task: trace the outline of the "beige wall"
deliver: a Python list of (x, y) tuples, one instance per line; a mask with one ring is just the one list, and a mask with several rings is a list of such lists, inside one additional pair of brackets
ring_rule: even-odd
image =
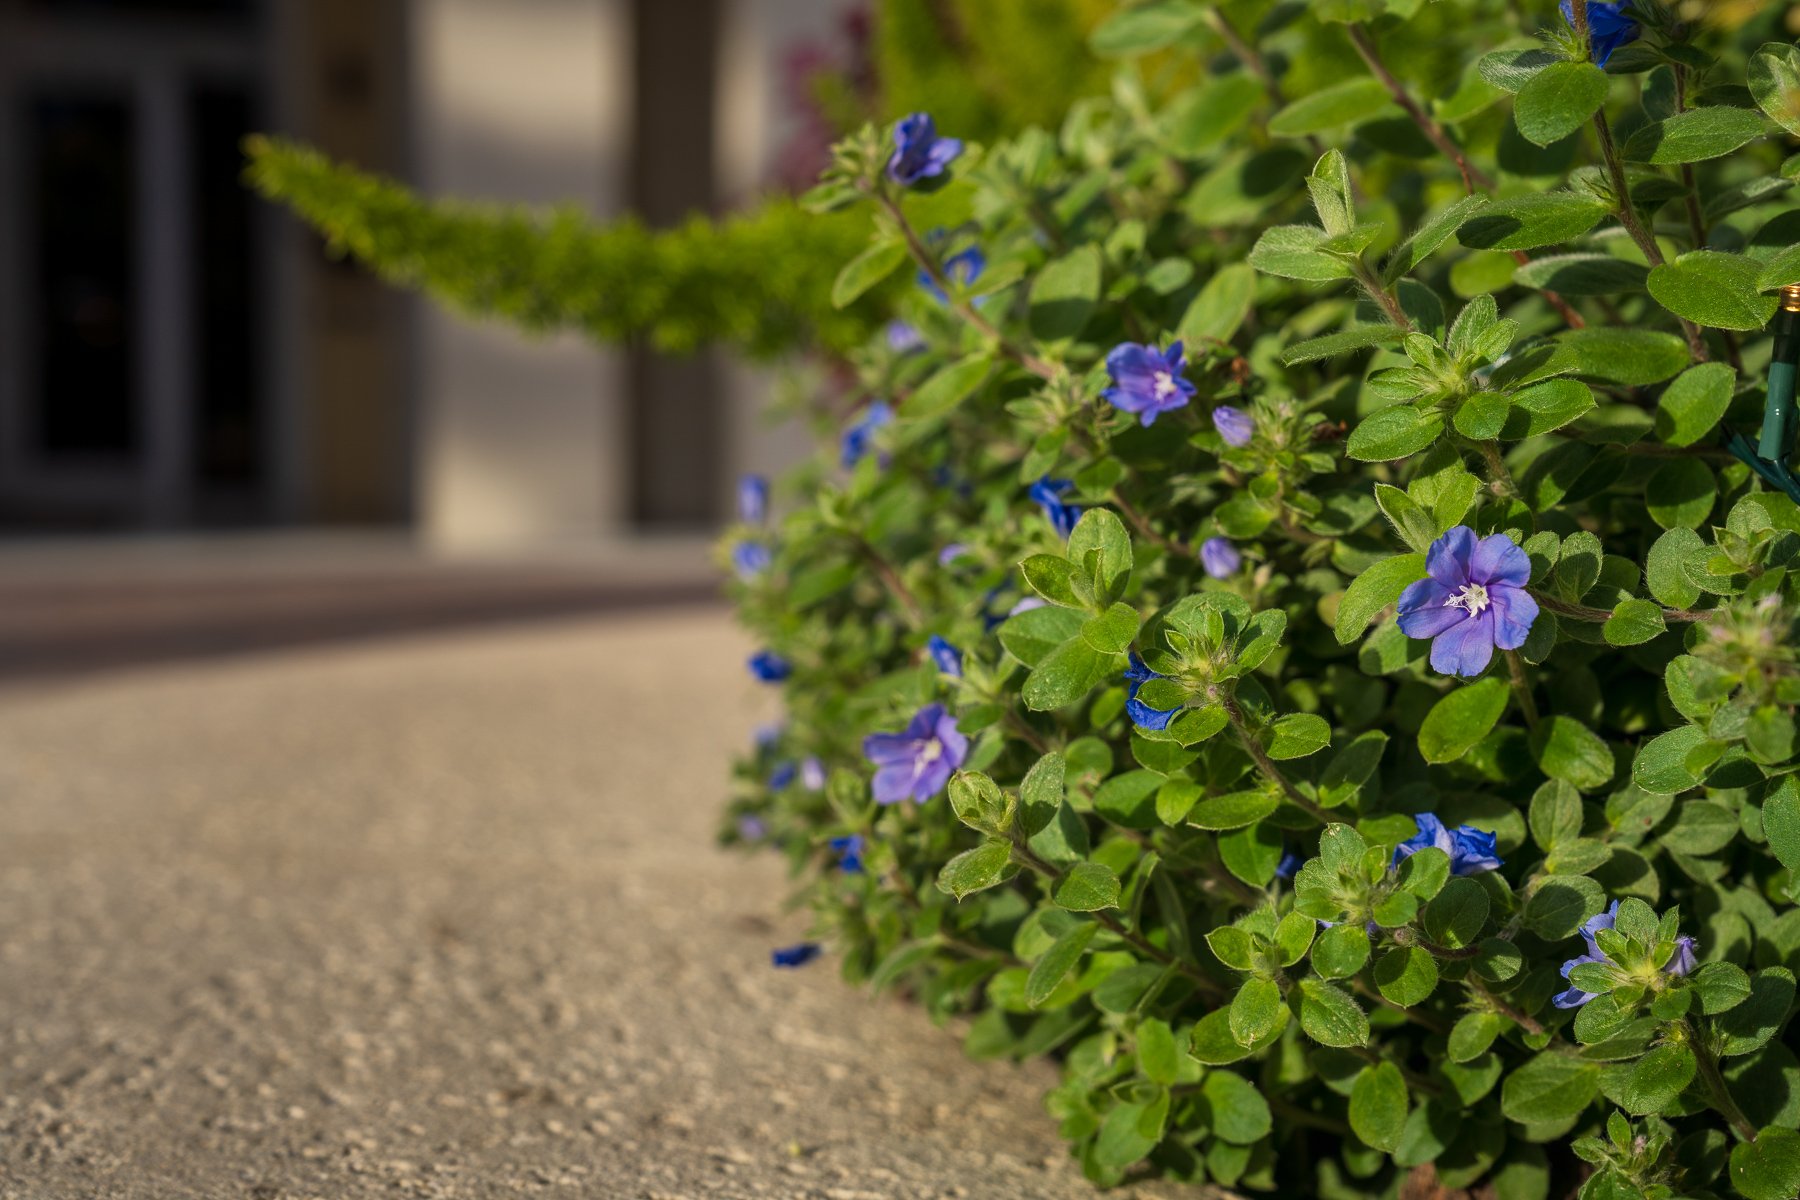
[[(603, 216), (620, 212), (627, 185), (631, 54), (628, 3), (619, 0), (411, 0), (413, 178), (427, 193), (534, 203), (573, 202)], [(417, 318), (418, 516), (421, 534), (432, 546), (453, 550), (523, 547), (585, 540), (617, 530), (622, 503), (620, 362), (573, 335), (534, 341), (494, 323), (471, 323), (424, 303)]]

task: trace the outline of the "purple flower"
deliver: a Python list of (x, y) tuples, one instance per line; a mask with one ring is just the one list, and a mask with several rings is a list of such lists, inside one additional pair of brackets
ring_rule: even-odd
[(952, 543), (943, 547), (938, 556), (938, 562), (941, 567), (949, 567), (960, 557), (968, 552), (968, 547), (962, 543)]
[(761, 725), (754, 731), (753, 738), (755, 744), (759, 750), (767, 750), (773, 748), (783, 734), (783, 725), (777, 722)]
[(746, 474), (740, 480), (737, 497), (739, 517), (744, 522), (751, 524), (761, 524), (767, 520), (769, 497), (769, 483), (765, 477), (755, 474)]
[(1129, 666), (1123, 677), (1129, 682), (1126, 710), (1133, 724), (1141, 728), (1160, 731), (1165, 729), (1177, 713), (1179, 709), (1161, 710), (1151, 707), (1137, 698), (1139, 689), (1146, 681), (1170, 678), (1150, 670), (1134, 650), (1129, 652)]
[(898, 121), (894, 130), (895, 149), (886, 166), (886, 172), (890, 180), (903, 186), (911, 186), (924, 179), (936, 177), (962, 152), (963, 144), (959, 139), (937, 137), (934, 120), (927, 113), (914, 113)]
[(1177, 339), (1166, 352), (1138, 343), (1121, 343), (1107, 355), (1106, 367), (1115, 385), (1102, 391), (1100, 395), (1118, 409), (1138, 415), (1141, 426), (1150, 427), (1161, 413), (1186, 406), (1197, 388), (1181, 376), (1184, 369), (1183, 343)]
[[(1594, 63), (1603, 68), (1615, 50), (1637, 38), (1641, 32), (1638, 23), (1623, 11), (1627, 5), (1604, 0), (1590, 0), (1587, 6), (1588, 23)], [(1574, 19), (1571, 0), (1561, 0), (1560, 9), (1565, 20), (1573, 27)]]
[(1228, 445), (1240, 448), (1249, 444), (1254, 436), (1256, 427), (1254, 419), (1248, 414), (1232, 406), (1217, 406), (1210, 415), (1215, 428)]
[(835, 837), (829, 840), (829, 847), (838, 857), (838, 866), (845, 874), (861, 874), (865, 871), (862, 856), (864, 845), (863, 836), (856, 834), (839, 837)]
[(1504, 535), (1495, 534), (1479, 540), (1467, 526), (1455, 526), (1430, 545), (1426, 561), (1428, 577), (1409, 585), (1398, 598), (1399, 628), (1411, 639), (1434, 639), (1429, 662), (1439, 672), (1473, 678), (1487, 668), (1495, 648), (1513, 650), (1524, 644), (1540, 607), (1525, 589), (1531, 566), (1526, 553)]
[(1228, 538), (1216, 536), (1205, 540), (1200, 549), (1200, 558), (1205, 574), (1216, 579), (1224, 579), (1236, 573), (1242, 565), (1242, 557)]
[(890, 350), (897, 354), (908, 354), (924, 348), (926, 344), (924, 338), (914, 326), (905, 321), (896, 319), (889, 322), (885, 328), (886, 340)]
[(1390, 866), (1395, 866), (1418, 851), (1430, 847), (1441, 849), (1450, 857), (1452, 874), (1462, 876), (1498, 869), (1504, 862), (1496, 855), (1496, 834), (1466, 826), (1448, 830), (1434, 813), (1418, 813), (1414, 818), (1418, 828), (1417, 834), (1396, 847)]
[(732, 550), (732, 561), (736, 572), (740, 580), (748, 581), (760, 575), (768, 569), (772, 563), (772, 555), (767, 546), (759, 542), (745, 541), (737, 544)]
[(772, 651), (765, 649), (748, 658), (748, 667), (754, 677), (763, 682), (778, 683), (788, 678), (792, 672), (792, 666), (786, 659)]
[(815, 756), (809, 756), (802, 761), (800, 768), (800, 775), (803, 786), (809, 791), (818, 792), (826, 786), (826, 773), (822, 762)]
[(758, 817), (748, 813), (739, 818), (737, 824), (737, 831), (740, 838), (747, 842), (759, 841), (767, 835), (767, 825)]
[(1302, 858), (1284, 845), (1283, 852), (1275, 871), (1275, 877), (1284, 880), (1291, 879), (1303, 864)]
[(1684, 977), (1693, 971), (1697, 963), (1696, 953), (1698, 944), (1695, 938), (1687, 934), (1676, 937), (1674, 953), (1664, 968), (1667, 974), (1678, 977)]
[(883, 401), (874, 401), (864, 412), (861, 418), (846, 429), (841, 440), (841, 463), (846, 469), (855, 467), (870, 451), (877, 431), (889, 423), (893, 417), (892, 409)]
[(781, 790), (791, 784), (796, 778), (798, 774), (798, 767), (792, 761), (784, 761), (775, 765), (768, 778), (768, 785), (771, 790)]
[(878, 804), (890, 804), (910, 799), (923, 803), (943, 790), (953, 772), (965, 761), (969, 740), (957, 730), (955, 718), (948, 714), (943, 705), (935, 703), (920, 709), (902, 733), (873, 733), (864, 739), (864, 753), (877, 768), (873, 784), (874, 796)]
[(1029, 487), (1028, 496), (1040, 506), (1060, 537), (1067, 538), (1073, 530), (1082, 513), (1081, 507), (1062, 503), (1062, 497), (1074, 487), (1071, 480), (1055, 479), (1045, 476)]
[[(1598, 945), (1595, 936), (1599, 931), (1614, 928), (1619, 903), (1616, 899), (1606, 911), (1588, 919), (1579, 929), (1587, 945), (1587, 953), (1565, 962), (1560, 971), (1566, 980), (1575, 967), (1586, 964), (1612, 964), (1613, 960)], [(1665, 974), (1675, 977), (1685, 977), (1697, 966), (1697, 940), (1688, 934), (1676, 937), (1674, 953), (1663, 968)], [(1579, 1007), (1597, 996), (1572, 984), (1569, 989), (1551, 998), (1554, 1005), (1565, 1009)]]
[(929, 654), (941, 673), (952, 676), (961, 677), (963, 673), (963, 654), (960, 649), (942, 637), (934, 634), (929, 640), (928, 645)]
[(771, 953), (772, 965), (777, 968), (797, 968), (803, 966), (820, 957), (823, 952), (822, 948), (818, 943), (804, 942), (792, 946), (774, 949)]
[(1007, 617), (1016, 616), (1022, 613), (1048, 606), (1048, 602), (1040, 597), (1030, 596), (1022, 599), (1013, 605), (1006, 613)]
[[(979, 248), (973, 246), (943, 261), (942, 266), (943, 274), (951, 281), (965, 288), (973, 285), (985, 269), (985, 256)], [(942, 304), (949, 303), (949, 296), (928, 271), (921, 269), (916, 276), (920, 286)]]

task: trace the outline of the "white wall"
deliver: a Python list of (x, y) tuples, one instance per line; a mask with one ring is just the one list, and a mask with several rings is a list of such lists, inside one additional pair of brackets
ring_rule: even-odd
[[(429, 545), (448, 550), (516, 549), (587, 540), (618, 531), (626, 498), (621, 449), (625, 445), (622, 361), (572, 334), (534, 341), (494, 322), (471, 323), (424, 302), (418, 314), (419, 527)], [(620, 212), (628, 189), (632, 52), (628, 0), (410, 0), (414, 59), (411, 72), (415, 182), (429, 194), (538, 203), (573, 202), (603, 216)]]

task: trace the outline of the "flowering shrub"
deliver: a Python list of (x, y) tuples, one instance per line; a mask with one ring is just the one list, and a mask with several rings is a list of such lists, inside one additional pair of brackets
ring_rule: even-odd
[(1111, 99), (1078, 103), (1063, 124), (982, 148), (922, 113), (842, 142), (812, 209), (866, 214), (872, 235), (831, 289), (840, 306), (887, 297), (895, 321), (853, 354), (857, 388), (836, 403), (824, 452), (767, 497), (754, 485), (727, 544), (744, 619), (764, 643), (750, 670), (782, 690), (788, 717), (743, 765), (730, 836), (781, 848), (807, 881), (817, 940), (774, 953), (788, 967), (823, 953), (851, 979), (906, 990), (937, 1017), (962, 1016), (976, 1057), (1056, 1056), (1064, 1078), (1047, 1102), (1090, 1177), (1108, 1184), (1148, 1171), (1245, 1192), (1348, 1197), (1469, 1189), (1506, 1200), (1800, 1194), (1800, 1066), (1788, 1028), (1800, 958), (1800, 784), (1795, 778), (1800, 481), (1791, 473), (1794, 334), (1765, 335), (1799, 269), (1800, 51), (1780, 41), (1786, 5), (1319, 0), (1305, 6), (1153, 0), (1102, 24), (1093, 45), (1125, 60)]

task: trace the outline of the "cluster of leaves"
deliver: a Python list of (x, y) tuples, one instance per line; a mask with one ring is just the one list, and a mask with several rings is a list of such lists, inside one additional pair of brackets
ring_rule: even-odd
[[(1777, 288), (1799, 280), (1800, 51), (1773, 40), (1782, 14), (1723, 9), (1709, 22), (1646, 1), (1627, 10), (1639, 34), (1595, 66), (1586, 4), (1502, 6), (1463, 0), (1332, 0), (1303, 6), (1158, 0), (1122, 9), (1091, 41), (1122, 60), (1110, 97), (1078, 102), (1059, 126), (968, 149), (928, 190), (929, 224), (886, 170), (891, 135), (871, 127), (847, 139), (809, 207), (872, 216), (872, 233), (834, 279), (839, 304), (879, 297), (911, 332), (857, 350), (855, 391), (820, 409), (857, 432), (785, 481), (782, 519), (734, 528), (727, 543), (767, 548), (736, 584), (743, 618), (785, 663), (786, 724), (741, 765), (731, 837), (779, 846), (805, 880), (820, 936), (851, 979), (905, 989), (937, 1016), (963, 1016), (976, 1057), (1056, 1056), (1065, 1077), (1048, 1102), (1089, 1176), (1108, 1184), (1151, 1170), (1223, 1190), (1350, 1198), (1428, 1183), (1520, 1200), (1728, 1195), (1777, 1200), (1800, 1193), (1800, 1067), (1788, 1028), (1800, 959), (1800, 788), (1793, 708), (1800, 697), (1800, 508), (1723, 445), (1762, 416)], [(1459, 528), (1518, 545), (1536, 615), (1524, 642), (1469, 679), (1437, 674), (1395, 613), (1441, 538)], [(915, 803), (877, 804), (862, 742), (940, 704), (969, 742), (947, 787)], [(1144, 422), (1105, 399), (1113, 347), (1181, 340), (1194, 395)], [(1440, 827), (1494, 834), (1498, 869), (1429, 843)], [(1162, 89), (1181, 55), (1202, 70)], [(809, 781), (783, 765), (814, 758), (825, 768)]]

